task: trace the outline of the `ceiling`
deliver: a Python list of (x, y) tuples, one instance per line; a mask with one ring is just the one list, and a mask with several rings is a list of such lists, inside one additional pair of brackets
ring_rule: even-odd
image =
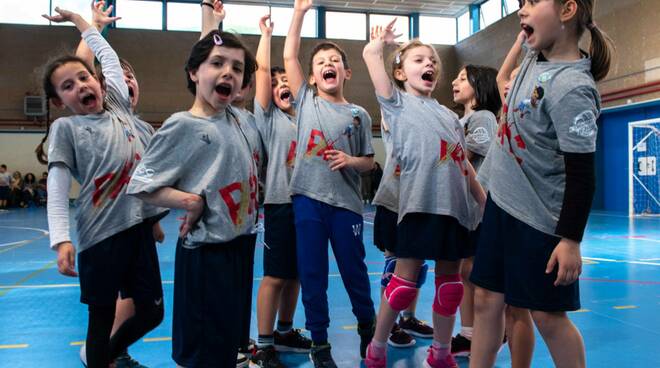
[[(456, 16), (461, 14), (470, 4), (482, 2), (478, 0), (349, 0), (314, 0), (314, 6), (322, 6), (334, 10), (353, 10), (368, 11), (376, 13), (396, 13), (407, 14), (415, 12), (428, 15)], [(265, 3), (272, 5), (283, 5), (292, 6), (294, 1), (280, 0), (263, 1), (249, 0), (239, 0), (244, 3), (257, 3), (261, 5), (265, 5)]]

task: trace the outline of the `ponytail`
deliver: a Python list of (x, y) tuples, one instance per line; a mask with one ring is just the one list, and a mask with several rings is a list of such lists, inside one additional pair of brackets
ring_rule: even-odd
[(44, 149), (44, 145), (48, 138), (50, 128), (51, 124), (49, 120), (47, 120), (46, 134), (38, 145), (35, 150), (35, 152), (37, 159), (41, 164), (48, 165), (48, 158), (47, 153)]
[(591, 37), (590, 50), (589, 52), (591, 57), (591, 72), (595, 80), (599, 81), (605, 78), (610, 70), (613, 47), (613, 43), (609, 36), (600, 29), (595, 23), (592, 22), (586, 26), (590, 33)]

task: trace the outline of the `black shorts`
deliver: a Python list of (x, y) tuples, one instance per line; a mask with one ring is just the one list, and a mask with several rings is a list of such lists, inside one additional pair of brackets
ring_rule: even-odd
[(374, 245), (380, 250), (384, 252), (386, 250), (393, 253), (396, 253), (397, 233), (397, 228), (398, 214), (382, 206), (376, 206), (376, 211), (374, 219), (373, 237)]
[(94, 245), (78, 254), (78, 269), (81, 292), (81, 302), (85, 304), (102, 306), (115, 304), (118, 294), (123, 298), (133, 298), (136, 303), (151, 303), (162, 300), (163, 293), (157, 252), (151, 225), (145, 221), (114, 235)]
[(397, 248), (395, 253), (398, 258), (410, 258), (424, 260), (432, 260), (457, 261), (469, 257), (468, 246), (469, 238), (467, 228), (463, 227), (455, 218), (450, 216), (422, 213), (407, 213), (397, 227)]
[(10, 188), (7, 186), (0, 186), (0, 200), (8, 200), (9, 198), (10, 192)]
[(481, 232), (481, 224), (479, 224), (477, 228), (473, 231), (469, 231), (468, 238), (467, 248), (465, 254), (469, 257), (474, 257), (476, 254), (476, 250), (479, 239)]
[(175, 263), (173, 317), (172, 359), (178, 364), (184, 367), (234, 367), (236, 363), (236, 356), (241, 340), (244, 336), (245, 322), (251, 316), (251, 298), (253, 286), (253, 270), (256, 235), (243, 235), (228, 242), (196, 244), (194, 249), (184, 248), (180, 238), (177, 244)]
[(552, 252), (561, 239), (556, 236), (547, 234), (537, 230), (513, 217), (496, 205), (489, 197), (487, 202), (475, 259), (470, 281), (482, 288), (505, 295), (505, 303), (515, 307), (548, 312), (572, 311), (580, 309), (579, 286), (578, 282), (565, 286), (553, 286), (557, 276), (557, 268), (550, 274), (544, 273)]
[(264, 207), (264, 225), (265, 229), (264, 240), (264, 253), (263, 262), (264, 276), (268, 276), (283, 279), (298, 279), (296, 248), (296, 231), (294, 221), (293, 206), (290, 204), (266, 204)]

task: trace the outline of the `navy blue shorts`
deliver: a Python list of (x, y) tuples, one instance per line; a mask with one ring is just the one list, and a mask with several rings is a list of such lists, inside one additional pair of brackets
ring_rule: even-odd
[(7, 186), (0, 186), (0, 200), (8, 200), (9, 198), (10, 192), (10, 188)]
[(234, 367), (239, 346), (244, 336), (245, 321), (250, 318), (253, 283), (253, 270), (256, 235), (243, 235), (228, 242), (196, 244), (194, 249), (184, 248), (180, 238), (177, 244), (176, 252), (174, 284), (172, 358), (178, 364), (185, 367)]
[(470, 281), (481, 288), (504, 294), (506, 304), (516, 307), (549, 312), (573, 311), (580, 309), (579, 286), (578, 282), (565, 286), (553, 286), (557, 276), (557, 268), (550, 274), (544, 273), (552, 252), (561, 239), (537, 230), (513, 217), (496, 205), (489, 196), (487, 202), (475, 259)]
[(298, 279), (296, 248), (296, 233), (293, 210), (293, 206), (290, 204), (266, 204), (264, 207), (264, 225), (265, 229), (264, 240), (264, 256), (263, 260), (264, 276), (269, 276), (282, 279)]
[(468, 246), (469, 236), (467, 228), (463, 227), (455, 218), (450, 216), (422, 213), (407, 213), (397, 227), (397, 248), (395, 254), (398, 258), (410, 258), (424, 260), (433, 260), (456, 261), (469, 257)]
[(374, 221), (373, 236), (374, 245), (380, 250), (384, 252), (386, 250), (393, 253), (396, 253), (397, 231), (397, 226), (398, 214), (382, 206), (376, 206), (376, 211)]
[(474, 257), (476, 254), (476, 250), (478, 242), (481, 232), (481, 224), (479, 224), (477, 228), (473, 231), (469, 231), (468, 237), (469, 239), (467, 244), (466, 255), (469, 257)]
[(104, 306), (114, 305), (120, 292), (122, 298), (133, 298), (136, 303), (151, 303), (162, 299), (163, 293), (157, 252), (151, 224), (145, 221), (110, 237), (94, 245), (78, 254), (78, 269), (81, 292), (81, 302), (85, 304)]

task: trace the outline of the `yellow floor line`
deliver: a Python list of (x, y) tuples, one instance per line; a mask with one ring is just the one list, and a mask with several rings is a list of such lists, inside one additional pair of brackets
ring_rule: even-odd
[(84, 341), (75, 341), (70, 343), (70, 346), (81, 346), (86, 342)]
[(635, 309), (639, 307), (632, 305), (625, 305), (623, 306), (615, 306), (612, 308), (619, 310), (631, 309)]
[(157, 342), (170, 341), (173, 339), (170, 337), (159, 337), (155, 338), (144, 338), (143, 341), (146, 342)]
[(19, 286), (29, 280), (56, 265), (57, 261), (57, 259), (46, 264), (42, 267), (39, 269), (32, 272), (16, 282), (13, 288), (9, 288), (2, 290), (0, 290), (0, 297), (2, 297), (8, 293), (16, 287)]
[(582, 313), (591, 312), (591, 310), (587, 309), (580, 309), (575, 311), (569, 312), (572, 313)]
[(0, 349), (17, 349), (26, 348), (30, 345), (26, 344), (12, 344), (10, 345), (0, 345)]

